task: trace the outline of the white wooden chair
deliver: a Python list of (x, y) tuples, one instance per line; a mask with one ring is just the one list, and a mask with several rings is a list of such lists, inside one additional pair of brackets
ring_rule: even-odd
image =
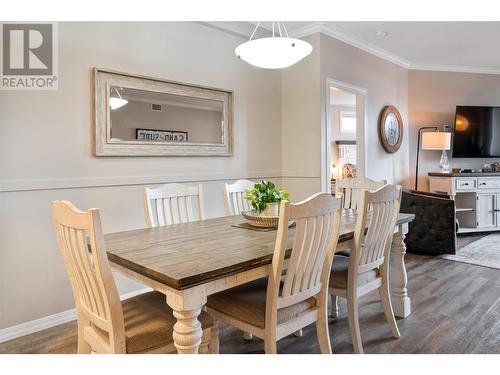
[[(148, 292), (121, 302), (112, 274), (105, 250), (99, 211), (93, 208), (86, 212), (80, 211), (67, 201), (53, 201), (52, 206), (52, 217), (59, 248), (68, 273), (76, 304), (78, 331), (78, 353), (88, 354), (93, 353), (167, 353), (176, 351), (172, 337), (173, 329), (176, 320), (171, 309), (166, 303), (165, 296), (158, 292)], [(199, 317), (203, 330), (200, 352), (218, 352), (218, 332), (211, 317), (203, 311)]]
[(224, 196), (225, 210), (227, 216), (239, 215), (242, 211), (247, 210), (251, 208), (251, 204), (248, 200), (244, 199), (245, 193), (245, 189), (252, 189), (255, 183), (251, 181), (242, 179), (237, 181), (232, 184), (225, 183), (223, 186), (224, 190)]
[(362, 191), (369, 191), (378, 189), (383, 186), (387, 184), (387, 180), (375, 181), (368, 178), (362, 177), (356, 177), (351, 179), (337, 180), (336, 183), (336, 196), (340, 194), (342, 195), (343, 203), (343, 208), (348, 209), (357, 209), (358, 204), (359, 200), (359, 193)]
[[(358, 298), (378, 288), (382, 302), (386, 319), (390, 326), (394, 337), (399, 338), (400, 334), (394, 317), (389, 289), (389, 262), (392, 239), (400, 206), (402, 187), (393, 185), (387, 185), (373, 192), (361, 191), (358, 205), (358, 215), (356, 224), (352, 250), (349, 257), (338, 255), (334, 257), (332, 271), (330, 277), (329, 293), (333, 296), (332, 309), (337, 310), (337, 297), (342, 297), (347, 299), (348, 320), (354, 347), (356, 353), (363, 353), (358, 316)], [(336, 316), (338, 311), (333, 311), (332, 315)]]
[[(322, 353), (331, 353), (331, 349), (328, 331), (327, 312), (328, 282), (332, 261), (338, 238), (341, 213), (341, 200), (326, 193), (319, 193), (298, 204), (291, 204), (286, 201), (281, 201), (279, 224), (270, 274), (267, 280), (263, 279), (250, 283), (210, 296), (207, 303), (208, 312), (214, 317), (265, 340), (265, 353), (276, 353), (276, 341), (316, 321), (317, 333)], [(285, 255), (291, 243), (288, 239), (289, 230), (288, 221), (293, 219), (296, 223), (294, 239), (287, 268), (284, 267)]]
[(205, 219), (205, 215), (203, 197), (203, 188), (201, 184), (194, 186), (189, 186), (175, 183), (163, 185), (157, 188), (144, 188), (144, 205), (146, 222), (150, 227), (154, 227), (196, 221)]

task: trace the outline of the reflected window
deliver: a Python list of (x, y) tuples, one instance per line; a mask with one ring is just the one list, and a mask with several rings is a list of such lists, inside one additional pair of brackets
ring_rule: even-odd
[(356, 133), (356, 112), (352, 111), (340, 111), (340, 132), (343, 133)]

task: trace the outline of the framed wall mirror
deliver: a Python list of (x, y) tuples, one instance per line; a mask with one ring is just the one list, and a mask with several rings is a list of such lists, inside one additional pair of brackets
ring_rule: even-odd
[(164, 155), (179, 156), (230, 156), (232, 151), (233, 95), (232, 91), (193, 85), (94, 68), (95, 96), (95, 152), (97, 156), (160, 156)]

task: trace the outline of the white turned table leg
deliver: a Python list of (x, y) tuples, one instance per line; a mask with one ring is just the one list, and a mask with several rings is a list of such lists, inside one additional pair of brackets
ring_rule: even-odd
[(392, 248), (395, 263), (392, 269), (391, 281), (392, 287), (392, 302), (394, 315), (401, 318), (405, 318), (411, 314), (411, 302), (407, 292), (407, 273), (404, 259), (406, 252), (406, 246), (404, 242), (405, 236), (408, 232), (408, 224), (404, 224), (398, 227), (398, 232), (394, 234)]
[(206, 297), (204, 288), (194, 288), (167, 294), (167, 303), (173, 310), (173, 314), (177, 321), (174, 325), (173, 340), (178, 354), (198, 354), (199, 348), (202, 341), (202, 326), (198, 319), (200, 313), (202, 308), (206, 302)]
[(177, 321), (174, 326), (174, 330), (173, 334), (174, 344), (179, 354), (197, 354), (201, 343), (202, 335), (202, 331), (201, 324), (197, 318), (201, 311), (201, 308), (196, 310), (188, 311), (180, 311), (174, 310), (173, 313)]

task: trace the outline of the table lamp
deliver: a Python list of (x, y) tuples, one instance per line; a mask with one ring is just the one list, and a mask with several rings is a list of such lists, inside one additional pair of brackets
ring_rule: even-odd
[[(435, 150), (442, 151), (441, 160), (440, 158), (439, 166), (443, 174), (449, 172), (449, 162), (446, 151), (450, 150), (451, 142), (451, 133), (447, 132), (439, 132), (438, 127), (421, 127), (418, 132), (417, 154), (416, 163), (416, 167), (415, 190), (418, 190), (418, 171), (419, 155), (420, 147), (424, 150)], [(421, 131), (433, 129), (434, 131), (423, 132)], [(422, 142), (419, 141), (422, 139)]]
[(331, 180), (334, 181), (336, 180), (337, 174), (337, 169), (336, 164), (332, 163), (331, 166)]

